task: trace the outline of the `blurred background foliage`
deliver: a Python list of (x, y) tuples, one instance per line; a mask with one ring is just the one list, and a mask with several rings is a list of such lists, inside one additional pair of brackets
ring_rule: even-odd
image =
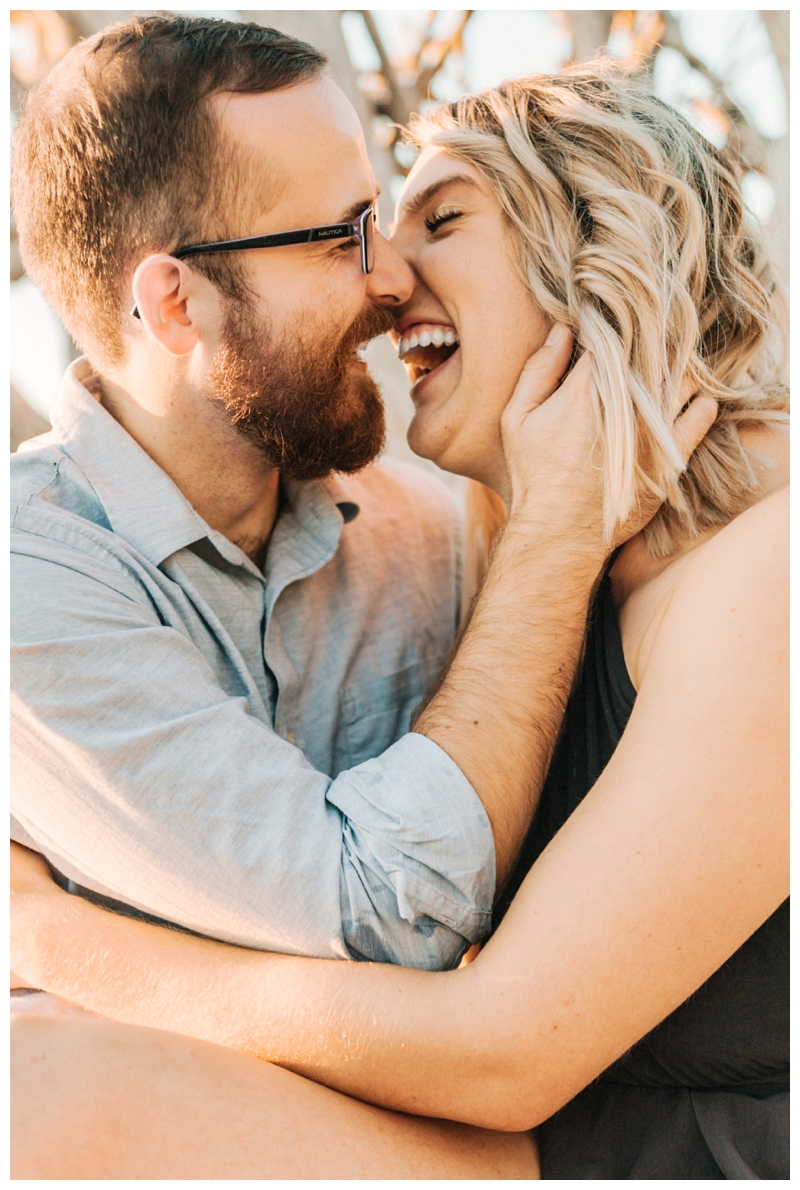
[[(764, 228), (775, 260), (786, 270), (789, 256), (789, 11), (559, 10), (180, 10), (170, 10), (268, 24), (313, 43), (329, 55), (333, 75), (353, 102), (365, 128), (374, 171), (382, 189), (381, 218), (385, 227), (414, 156), (398, 135), (411, 113), (523, 73), (551, 72), (606, 52), (644, 76), (657, 95), (674, 105), (716, 145), (733, 145), (743, 164), (745, 197), (751, 218)], [(11, 219), (11, 421), (12, 451), (20, 441), (47, 428), (47, 413), (65, 366), (76, 353), (73, 344), (24, 272)], [(17, 10), (11, 12), (11, 123), (30, 89), (76, 41), (131, 15), (155, 10)], [(405, 374), (386, 338), (372, 343), (368, 353), (372, 370), (384, 389), (388, 414), (388, 453), (411, 458), (404, 435), (412, 411)]]

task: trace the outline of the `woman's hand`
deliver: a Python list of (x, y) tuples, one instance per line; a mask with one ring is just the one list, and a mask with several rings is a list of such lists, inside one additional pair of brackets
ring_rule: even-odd
[(61, 898), (67, 896), (54, 881), (47, 863), (39, 854), (11, 841), (10, 848), (11, 929), (11, 989), (37, 986), (34, 982), (32, 952), (33, 928), (43, 906), (54, 897)]
[[(567, 327), (555, 323), (544, 345), (528, 360), (500, 422), (510, 485), (509, 515), (522, 519), (533, 519), (538, 527), (550, 525), (555, 534), (571, 536), (577, 548), (605, 555), (641, 530), (661, 506), (651, 492), (641, 489), (635, 510), (611, 543), (604, 542), (602, 472), (594, 456), (599, 432), (591, 390), (591, 356), (587, 351), (560, 384), (571, 357), (573, 338)], [(680, 400), (681, 408), (691, 402), (672, 427), (677, 447), (687, 462), (714, 422), (717, 412), (716, 402), (708, 396), (693, 396), (692, 388), (686, 385)]]

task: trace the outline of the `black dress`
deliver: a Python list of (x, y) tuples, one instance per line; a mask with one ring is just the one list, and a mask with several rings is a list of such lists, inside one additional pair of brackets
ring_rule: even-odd
[[(789, 903), (788, 899), (694, 995), (537, 1130), (544, 1179), (785, 1179), (789, 1177)], [(498, 907), (498, 921), (534, 861), (597, 780), (621, 737), (637, 697), (625, 666), (617, 618), (607, 577), (601, 585), (590, 626), (581, 678), (569, 702), (565, 723), (534, 821), (512, 880)]]

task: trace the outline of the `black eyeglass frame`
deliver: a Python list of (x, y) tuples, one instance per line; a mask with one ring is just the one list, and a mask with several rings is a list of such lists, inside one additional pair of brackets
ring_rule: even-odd
[[(374, 238), (373, 231), (377, 218), (376, 208), (371, 203), (354, 222), (319, 226), (259, 236), (187, 246), (170, 253), (175, 259), (182, 259), (190, 256), (228, 251), (257, 249), (345, 238), (354, 238), (359, 242), (362, 274), (369, 275), (374, 267)], [(141, 318), (135, 305), (131, 312), (132, 316)]]

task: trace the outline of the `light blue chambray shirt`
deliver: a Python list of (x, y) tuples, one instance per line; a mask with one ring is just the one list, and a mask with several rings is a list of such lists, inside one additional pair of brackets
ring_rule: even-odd
[(197, 932), (246, 946), (312, 956), (365, 958), (427, 968), (447, 967), (488, 931), (494, 888), (494, 849), (490, 825), (477, 795), (454, 762), (433, 741), (408, 731), (409, 715), (445, 659), (456, 627), (459, 587), (459, 521), (453, 501), (439, 481), (410, 465), (385, 460), (355, 476), (286, 485), (286, 500), (271, 537), (264, 574), (227, 538), (209, 528), (166, 475), (98, 402), (87, 361), (79, 360), (68, 369), (49, 433), (28, 443), (12, 462), (12, 836), (41, 851), (60, 872), (81, 886)]

